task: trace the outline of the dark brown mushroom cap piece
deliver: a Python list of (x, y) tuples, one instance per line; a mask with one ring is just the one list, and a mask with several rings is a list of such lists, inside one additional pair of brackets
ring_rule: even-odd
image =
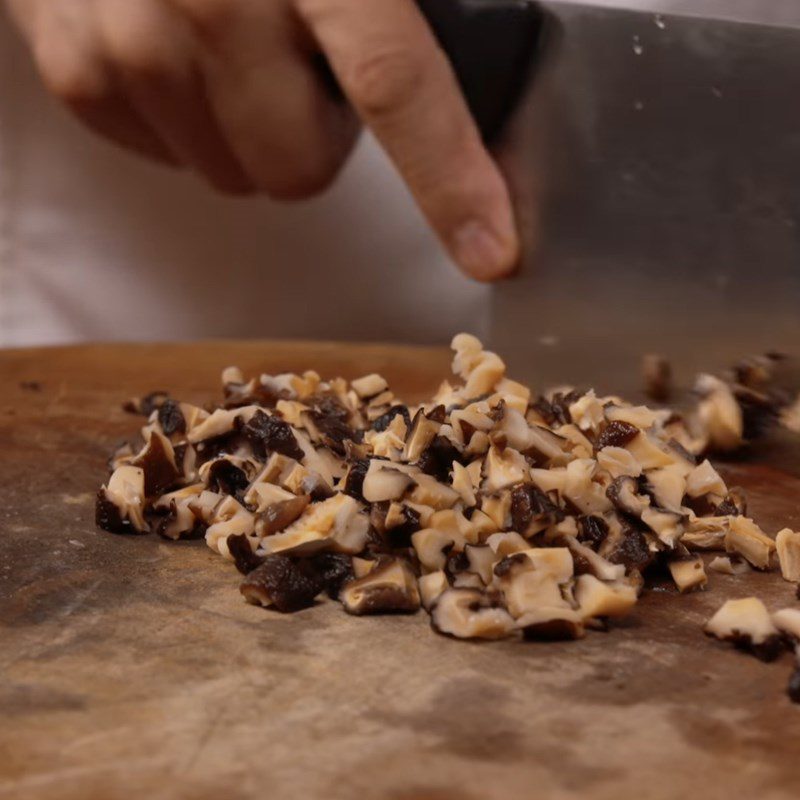
[(412, 545), (411, 536), (421, 528), (419, 512), (406, 504), (394, 502), (389, 505), (383, 523), (383, 530), (382, 534), (387, 543), (394, 548), (406, 548)]
[(566, 608), (562, 609), (558, 608), (549, 609), (545, 608), (530, 612), (516, 620), (516, 627), (522, 631), (524, 640), (533, 641), (552, 641), (571, 640), (582, 638), (585, 633), (584, 625), (580, 613), (572, 609)]
[(144, 472), (144, 489), (146, 497), (152, 497), (163, 492), (175, 483), (180, 476), (180, 471), (177, 466), (175, 460), (174, 448), (169, 440), (157, 431), (151, 431), (147, 444), (130, 462), (132, 466), (140, 467)]
[(256, 455), (264, 459), (270, 454), (276, 452), (299, 461), (303, 458), (304, 454), (298, 443), (291, 426), (285, 421), (274, 415), (266, 413), (262, 410), (257, 410), (253, 415), (241, 428), (241, 433), (251, 444)]
[(186, 420), (178, 403), (170, 398), (166, 398), (161, 405), (158, 410), (157, 418), (163, 432), (168, 438), (177, 433), (181, 434), (186, 433)]
[(227, 546), (229, 554), (233, 558), (235, 566), (240, 573), (247, 575), (260, 566), (265, 562), (265, 558), (256, 554), (253, 550), (251, 545), (250, 538), (245, 534), (235, 534), (227, 537)]
[(244, 492), (250, 485), (256, 463), (227, 455), (223, 455), (204, 464), (199, 474), (204, 478), (209, 490), (223, 494), (238, 495)]
[(257, 534), (262, 537), (269, 536), (282, 531), (299, 518), (307, 508), (311, 500), (310, 495), (300, 495), (291, 499), (278, 502), (268, 506), (264, 511), (257, 514), (255, 528)]
[(396, 416), (400, 415), (408, 428), (411, 424), (411, 419), (409, 411), (405, 405), (395, 404), (382, 414), (373, 420), (371, 427), (374, 432), (383, 432), (387, 430)]
[(627, 570), (637, 570), (642, 571), (654, 561), (655, 555), (649, 544), (648, 535), (637, 521), (621, 520), (617, 531), (612, 531), (600, 547), (599, 553), (610, 563), (624, 565)]
[(293, 612), (310, 606), (324, 588), (324, 583), (317, 572), (307, 563), (302, 560), (294, 560), (286, 556), (278, 554), (265, 557), (263, 563), (248, 574), (240, 587), (241, 593), (249, 603), (267, 607), (271, 606), (282, 612)]
[(347, 612), (354, 615), (362, 615), (386, 613), (415, 613), (420, 607), (420, 599), (416, 576), (407, 561), (399, 558), (387, 557), (381, 561), (363, 577), (347, 582), (341, 590), (339, 598)]
[(511, 494), (511, 518), (513, 530), (526, 537), (531, 532), (536, 532), (544, 527), (556, 524), (565, 518), (565, 512), (549, 499), (547, 495), (531, 483), (525, 483), (513, 487)]
[(346, 455), (348, 442), (359, 443), (363, 434), (350, 425), (350, 411), (334, 396), (316, 396), (305, 401), (312, 405), (312, 410), (303, 415), (303, 419), (312, 437), (338, 455), (342, 456)]
[(580, 543), (596, 548), (607, 538), (609, 532), (609, 528), (607, 523), (603, 517), (592, 515), (582, 515), (577, 520), (578, 528), (579, 532), (577, 538)]
[(123, 510), (110, 498), (105, 488), (101, 488), (96, 496), (95, 513), (95, 524), (101, 529), (111, 533), (125, 534), (130, 533), (147, 533), (147, 531), (137, 529), (125, 515)]
[(344, 584), (353, 578), (353, 559), (349, 555), (337, 553), (318, 553), (309, 559), (310, 563), (317, 572), (323, 582), (326, 592), (331, 599), (337, 600)]
[(632, 441), (640, 433), (640, 429), (630, 423), (619, 420), (615, 420), (610, 422), (604, 427), (599, 436), (596, 443), (596, 450), (600, 450), (606, 447), (618, 447), (623, 448)]
[(370, 460), (366, 458), (358, 458), (350, 461), (348, 468), (343, 480), (341, 491), (359, 501), (366, 502), (363, 493), (363, 487), (365, 478), (370, 467)]

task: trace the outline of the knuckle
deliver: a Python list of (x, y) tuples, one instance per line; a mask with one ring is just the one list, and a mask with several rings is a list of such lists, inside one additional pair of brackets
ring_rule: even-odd
[(346, 161), (355, 138), (355, 130), (350, 133), (344, 133), (329, 126), (323, 126), (324, 135), (299, 136), (295, 141), (273, 142), (273, 148), (283, 154), (283, 158), (259, 163), (262, 171), (257, 174), (261, 177), (255, 181), (264, 192), (274, 199), (287, 201), (305, 199), (320, 194), (332, 184)]
[(284, 201), (300, 200), (315, 196), (328, 188), (336, 176), (338, 169), (331, 166), (321, 165), (315, 168), (304, 165), (287, 172), (270, 176), (264, 183), (264, 191), (273, 199)]
[(157, 78), (168, 70), (165, 55), (155, 43), (153, 37), (149, 36), (146, 31), (134, 27), (117, 29), (109, 36), (108, 45), (110, 60), (119, 66), (123, 71), (142, 78)]
[(64, 59), (54, 59), (48, 52), (39, 50), (35, 54), (36, 63), (43, 82), (49, 92), (63, 102), (76, 106), (85, 106), (104, 101), (108, 88), (104, 71), (93, 63), (91, 59), (77, 56), (68, 60)]
[(354, 60), (345, 74), (345, 82), (351, 93), (355, 102), (368, 116), (384, 116), (410, 104), (424, 78), (425, 67), (420, 58), (408, 49), (399, 49), (388, 45), (376, 48), (371, 52)]

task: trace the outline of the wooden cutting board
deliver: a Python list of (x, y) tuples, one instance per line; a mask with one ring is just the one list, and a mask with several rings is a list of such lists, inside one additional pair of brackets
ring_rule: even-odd
[[(792, 660), (767, 665), (704, 637), (700, 627), (725, 598), (757, 593), (774, 608), (798, 603), (793, 588), (774, 573), (734, 578), (712, 575), (709, 592), (682, 597), (669, 590), (647, 593), (633, 617), (606, 633), (562, 644), (461, 643), (432, 634), (426, 617), (349, 618), (332, 601), (288, 617), (244, 604), (238, 592), (238, 574), (201, 542), (169, 543), (152, 536), (119, 537), (94, 530), (93, 499), (111, 446), (135, 431), (140, 422), (119, 407), (128, 396), (166, 387), (179, 397), (201, 401), (215, 396), (220, 368), (235, 362), (248, 372), (316, 369), (326, 375), (382, 371), (409, 400), (433, 389), (448, 370), (445, 350), (345, 345), (230, 342), (192, 345), (100, 346), (1, 352), (0, 364), (0, 798), (190, 798), (198, 800), (386, 798), (390, 800), (511, 800), (533, 798), (796, 798), (800, 793), (800, 711), (783, 694)], [(729, 480), (749, 488), (752, 512), (768, 531), (800, 524), (800, 480), (784, 467), (740, 463), (726, 468)]]

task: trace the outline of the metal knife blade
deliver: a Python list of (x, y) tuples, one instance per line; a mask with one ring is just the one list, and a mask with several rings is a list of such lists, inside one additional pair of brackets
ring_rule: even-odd
[[(800, 340), (800, 90), (800, 29), (739, 23), (711, 18), (674, 16), (551, 2), (545, 9), (559, 21), (559, 36), (496, 145), (496, 154), (511, 185), (524, 240), (525, 259), (518, 277), (494, 289), (490, 344), (510, 358), (515, 374), (538, 385), (563, 382), (617, 391), (635, 389), (640, 354), (657, 351), (674, 360), (680, 378), (688, 380), (697, 369), (715, 369), (748, 354), (772, 350), (797, 351)], [(605, 381), (609, 362), (629, 364), (630, 387)]]

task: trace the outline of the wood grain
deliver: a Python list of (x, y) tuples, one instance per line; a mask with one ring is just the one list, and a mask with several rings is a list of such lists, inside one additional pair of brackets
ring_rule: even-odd
[[(289, 617), (247, 605), (240, 599), (236, 572), (199, 542), (168, 543), (153, 537), (118, 537), (94, 530), (93, 499), (110, 446), (134, 432), (139, 422), (119, 409), (126, 397), (160, 387), (194, 400), (213, 398), (222, 366), (238, 362), (247, 372), (316, 369), (326, 375), (383, 371), (408, 397), (432, 390), (447, 370), (449, 355), (443, 350), (325, 344), (220, 342), (188, 345), (110, 345), (0, 352), (0, 755), (0, 798), (192, 798), (455, 800), (553, 798), (795, 798), (800, 792), (800, 710), (783, 695), (791, 659), (768, 665), (704, 638), (699, 627), (726, 597), (758, 593), (773, 607), (797, 604), (792, 586), (773, 574), (712, 578), (710, 591), (681, 598), (669, 589), (649, 592), (632, 618), (610, 631), (571, 644), (461, 643), (433, 635), (424, 616), (359, 619), (347, 616), (330, 601)], [(728, 478), (749, 488), (753, 512), (769, 532), (785, 524), (800, 527), (800, 480), (783, 467), (742, 463), (727, 467)]]

